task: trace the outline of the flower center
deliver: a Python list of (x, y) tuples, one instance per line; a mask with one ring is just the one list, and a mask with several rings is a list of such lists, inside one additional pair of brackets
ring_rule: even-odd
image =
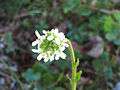
[(54, 40), (50, 41), (46, 39), (45, 38), (41, 44), (40, 45), (41, 50), (42, 48), (42, 52), (45, 52), (50, 51), (51, 53), (51, 54), (55, 52), (55, 51), (59, 49), (59, 46), (52, 41)]

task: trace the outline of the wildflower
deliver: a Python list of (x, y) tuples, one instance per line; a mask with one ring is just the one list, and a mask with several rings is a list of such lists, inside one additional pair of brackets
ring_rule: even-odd
[(37, 60), (45, 59), (44, 60), (44, 62), (46, 62), (50, 60), (50, 61), (57, 60), (60, 58), (64, 59), (66, 58), (66, 54), (64, 52), (65, 48), (69, 46), (67, 43), (67, 38), (65, 38), (65, 36), (62, 32), (58, 32), (58, 31), (57, 27), (56, 29), (52, 29), (51, 31), (47, 31), (43, 30), (43, 35), (40, 35), (38, 31), (36, 29), (35, 34), (37, 37), (37, 38), (33, 43), (32, 41), (32, 46), (36, 46), (37, 44), (37, 49), (32, 49), (32, 51), (39, 54), (37, 58)]

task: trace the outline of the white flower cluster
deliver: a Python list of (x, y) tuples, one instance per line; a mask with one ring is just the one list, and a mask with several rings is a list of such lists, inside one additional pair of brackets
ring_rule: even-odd
[(43, 35), (40, 35), (38, 31), (36, 29), (35, 33), (37, 37), (37, 38), (33, 43), (32, 41), (32, 46), (36, 46), (37, 44), (37, 49), (32, 49), (32, 51), (39, 54), (37, 58), (37, 60), (39, 60), (43, 59), (45, 63), (46, 62), (48, 61), (51, 60), (49, 61), (58, 60), (60, 58), (65, 59), (66, 55), (63, 51), (65, 50), (65, 48), (69, 46), (67, 43), (67, 38), (65, 38), (65, 36), (62, 32), (58, 32), (58, 31), (57, 27), (56, 29), (52, 29), (51, 31), (47, 31), (43, 30)]

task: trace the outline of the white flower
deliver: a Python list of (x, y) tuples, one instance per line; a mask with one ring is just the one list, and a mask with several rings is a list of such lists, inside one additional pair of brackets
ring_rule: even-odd
[(35, 31), (35, 35), (36, 35), (38, 39), (41, 39), (41, 37), (38, 31)]
[(69, 46), (67, 42), (67, 38), (65, 38), (65, 36), (62, 32), (58, 32), (58, 31), (57, 27), (56, 29), (52, 29), (51, 31), (47, 31), (43, 30), (43, 35), (40, 35), (38, 31), (36, 29), (35, 34), (37, 37), (37, 38), (33, 43), (32, 41), (32, 46), (37, 46), (37, 47), (36, 49), (32, 49), (32, 51), (39, 54), (37, 58), (37, 60), (42, 60), (43, 58), (44, 62), (46, 62), (55, 60), (59, 60), (60, 58), (64, 59), (66, 58), (66, 54), (63, 52), (66, 48), (67, 47)]
[(39, 40), (34, 40), (36, 41), (32, 42), (32, 46), (34, 46), (38, 44), (39, 42)]
[(57, 43), (55, 44), (60, 45), (61, 44), (61, 40), (59, 38), (55, 38), (54, 43)]
[(48, 36), (47, 39), (48, 40), (50, 41), (54, 39), (54, 36), (50, 35), (52, 36)]

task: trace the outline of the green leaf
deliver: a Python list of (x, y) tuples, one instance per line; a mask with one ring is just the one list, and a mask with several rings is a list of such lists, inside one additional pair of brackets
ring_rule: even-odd
[(112, 30), (113, 26), (112, 23), (113, 25), (113, 20), (111, 16), (105, 16), (104, 25), (103, 27), (105, 32), (110, 32)]
[(79, 12), (79, 15), (84, 16), (88, 16), (92, 13), (88, 6), (84, 5), (85, 6), (81, 5), (79, 9), (76, 11)]
[(5, 34), (5, 41), (7, 45), (6, 51), (9, 52), (14, 51), (13, 44), (14, 43), (13, 40), (12, 34), (13, 33), (9, 32)]
[(118, 40), (114, 40), (113, 43), (117, 45), (120, 45), (120, 39), (116, 39)]
[(108, 41), (112, 41), (116, 39), (116, 36), (112, 33), (107, 33), (105, 36)]
[(115, 30), (113, 31), (112, 31), (108, 33), (106, 33), (105, 37), (108, 41), (112, 42), (116, 45), (120, 45), (120, 35), (119, 37), (120, 33), (120, 30)]
[(113, 15), (116, 20), (116, 22), (117, 20), (119, 24), (120, 22), (120, 12), (117, 12), (113, 14)]
[(80, 0), (66, 0), (64, 4), (63, 5), (63, 9), (64, 13), (68, 13), (70, 11), (74, 11), (74, 9), (78, 8), (78, 7), (80, 4)]
[(33, 69), (35, 73), (42, 73), (42, 74), (47, 72), (51, 72), (51, 70), (49, 70), (47, 65), (45, 64), (37, 63), (35, 64), (34, 64), (32, 69)]
[(104, 51), (100, 57), (100, 60), (104, 62), (104, 61), (108, 61), (109, 63), (108, 59), (109, 61), (109, 53), (105, 51)]
[(38, 80), (40, 79), (40, 74), (36, 73), (34, 73), (32, 69), (28, 69), (24, 74), (23, 72), (23, 76), (27, 81), (31, 81)]
[(108, 67), (104, 68), (104, 73), (106, 77), (106, 78), (111, 79), (112, 79), (113, 74), (112, 69), (111, 67)]
[(31, 10), (31, 12), (30, 10), (28, 14), (32, 16), (34, 16), (41, 13), (41, 11), (39, 10)]
[(82, 71), (78, 71), (80, 72), (77, 72), (76, 76), (76, 80), (79, 81), (81, 77)]

